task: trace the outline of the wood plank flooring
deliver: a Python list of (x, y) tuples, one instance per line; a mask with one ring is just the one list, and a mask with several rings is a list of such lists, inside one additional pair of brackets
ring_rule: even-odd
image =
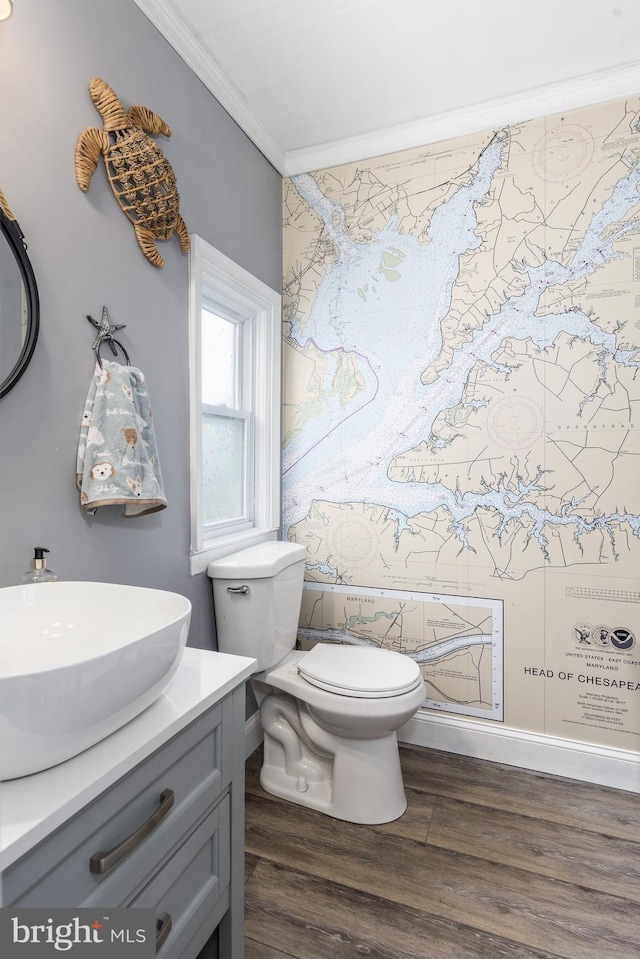
[(246, 809), (246, 959), (531, 959), (638, 959), (640, 955), (640, 795), (417, 747), (402, 746), (401, 757), (409, 806), (401, 820), (378, 827), (347, 824), (269, 795), (259, 787), (260, 749), (247, 762)]

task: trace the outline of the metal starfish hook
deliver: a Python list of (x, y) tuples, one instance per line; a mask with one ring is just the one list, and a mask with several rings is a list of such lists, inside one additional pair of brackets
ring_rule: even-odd
[(110, 324), (108, 316), (108, 310), (105, 304), (102, 309), (102, 316), (100, 321), (97, 321), (89, 315), (86, 316), (87, 320), (96, 328), (98, 332), (91, 349), (95, 350), (101, 340), (107, 340), (114, 356), (117, 356), (117, 350), (113, 343), (113, 334), (117, 331), (125, 328), (127, 324)]

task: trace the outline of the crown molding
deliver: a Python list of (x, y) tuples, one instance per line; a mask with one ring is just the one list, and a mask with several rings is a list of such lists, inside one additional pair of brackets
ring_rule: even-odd
[(587, 106), (626, 95), (638, 95), (640, 91), (640, 61), (575, 79), (552, 84), (425, 118), (421, 120), (403, 124), (306, 148), (287, 151), (284, 172), (288, 176), (354, 162), (443, 141), (462, 136)]
[(284, 175), (285, 151), (275, 139), (270, 131), (250, 108), (240, 93), (223, 72), (214, 62), (204, 46), (195, 36), (170, 0), (133, 0), (139, 8), (204, 84), (245, 133), (280, 173)]
[(577, 109), (620, 97), (640, 94), (640, 61), (601, 71), (575, 79), (551, 84), (409, 122), (338, 140), (287, 151), (249, 106), (242, 95), (218, 66), (178, 12), (173, 0), (133, 0), (138, 7), (171, 45), (256, 146), (284, 177), (368, 159), (546, 116), (562, 111)]

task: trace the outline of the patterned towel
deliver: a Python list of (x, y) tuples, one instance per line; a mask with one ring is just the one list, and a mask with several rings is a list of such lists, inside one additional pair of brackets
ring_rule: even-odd
[(132, 517), (164, 509), (167, 504), (163, 489), (148, 391), (144, 376), (139, 369), (104, 360), (101, 368), (97, 363), (88, 391), (81, 426), (76, 472), (82, 507), (89, 511), (108, 505), (125, 505), (124, 517)]

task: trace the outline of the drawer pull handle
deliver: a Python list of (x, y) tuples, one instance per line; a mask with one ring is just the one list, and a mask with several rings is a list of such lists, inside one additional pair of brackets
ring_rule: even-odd
[(170, 914), (165, 913), (156, 921), (156, 928), (157, 932), (155, 948), (156, 954), (158, 953), (170, 933), (172, 926), (172, 918)]
[(137, 830), (108, 852), (101, 851), (94, 854), (90, 859), (90, 869), (91, 873), (102, 875), (109, 871), (136, 848), (142, 841), (168, 814), (174, 803), (174, 792), (170, 789), (164, 789), (160, 796), (160, 804), (158, 808)]

